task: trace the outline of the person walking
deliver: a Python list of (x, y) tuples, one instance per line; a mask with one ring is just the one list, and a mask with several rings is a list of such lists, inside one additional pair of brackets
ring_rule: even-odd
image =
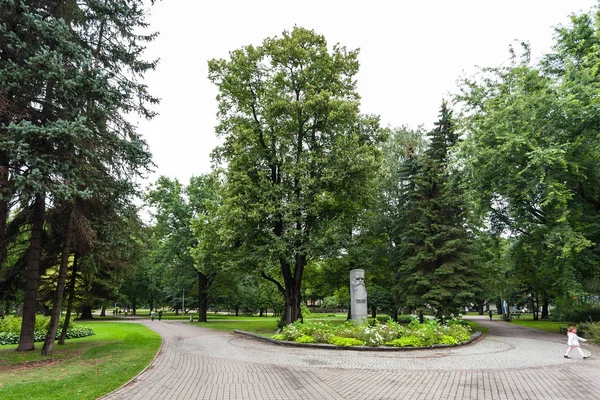
[(489, 315), (490, 321), (492, 321), (493, 313), (491, 309), (490, 309), (488, 313)]
[(565, 358), (571, 359), (570, 354), (575, 347), (579, 352), (584, 360), (590, 357), (586, 356), (583, 350), (581, 349), (579, 341), (586, 342), (587, 340), (578, 336), (577, 335), (577, 329), (574, 327), (569, 327), (567, 335), (568, 337), (568, 345), (569, 347), (564, 355), (564, 359)]
[(153, 308), (150, 313), (151, 319), (151, 321), (154, 321), (155, 316), (155, 312)]
[(158, 320), (161, 321), (163, 312), (164, 311), (160, 310), (158, 312)]

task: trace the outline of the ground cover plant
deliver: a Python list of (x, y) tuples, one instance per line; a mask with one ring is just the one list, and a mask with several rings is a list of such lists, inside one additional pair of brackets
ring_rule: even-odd
[[(0, 345), (13, 344), (18, 344), (21, 326), (21, 318), (16, 318), (12, 316), (8, 316), (3, 319), (0, 319)], [(35, 324), (34, 339), (35, 342), (43, 342), (46, 336), (48, 329), (48, 325), (50, 321), (50, 317), (39, 315), (37, 315)], [(67, 332), (66, 337), (67, 339), (76, 338), (80, 338), (88, 336), (93, 336), (94, 332), (88, 327), (78, 324), (70, 323)], [(58, 330), (56, 334), (56, 339), (58, 340), (62, 331), (63, 321), (60, 321)]]
[(437, 319), (427, 319), (421, 324), (417, 319), (413, 319), (409, 324), (405, 325), (389, 320), (385, 323), (376, 322), (372, 324), (367, 323), (359, 324), (348, 322), (337, 325), (327, 322), (308, 322), (302, 323), (298, 322), (285, 326), (280, 333), (271, 337), (276, 340), (293, 341), (299, 343), (326, 343), (338, 346), (368, 346), (372, 347), (383, 346), (406, 347), (429, 347), (439, 344), (454, 345), (467, 341), (470, 337), (471, 330), (468, 324), (458, 319), (451, 319), (442, 324)]
[(78, 399), (95, 399), (114, 390), (127, 382), (147, 366), (155, 356), (161, 344), (160, 336), (143, 325), (133, 323), (85, 322), (97, 334), (93, 336), (69, 340), (62, 346), (55, 346), (52, 356), (48, 357), (41, 356), (39, 351), (15, 352), (16, 345), (8, 345), (0, 346), (0, 398), (4, 400), (29, 399), (33, 400)]

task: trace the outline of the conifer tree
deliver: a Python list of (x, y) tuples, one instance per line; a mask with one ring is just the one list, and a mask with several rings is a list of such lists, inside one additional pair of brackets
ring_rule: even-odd
[(472, 286), (476, 278), (472, 265), (472, 256), (470, 252), (471, 239), (465, 224), (465, 209), (460, 192), (450, 171), (448, 164), (451, 154), (451, 147), (459, 140), (453, 125), (452, 112), (448, 109), (447, 102), (442, 102), (440, 118), (435, 127), (428, 135), (429, 145), (423, 156), (417, 161), (418, 167), (413, 167), (413, 173), (410, 177), (413, 182), (409, 205), (407, 209), (409, 225), (404, 245), (404, 252), (406, 259), (401, 262), (398, 271), (399, 287), (407, 305), (421, 314), (431, 309), (439, 319), (448, 316), (466, 304), (472, 296)]
[[(24, 315), (18, 350), (34, 350), (33, 336), (43, 234), (49, 207), (65, 207), (67, 213), (75, 212), (76, 198), (87, 199), (118, 188), (118, 203), (128, 203), (134, 190), (134, 179), (150, 165), (150, 156), (145, 143), (124, 115), (133, 112), (149, 118), (153, 115), (145, 106), (156, 101), (148, 94), (142, 79), (144, 73), (156, 64), (141, 60), (144, 43), (154, 39), (154, 34), (142, 34), (146, 27), (144, 1), (90, 0), (78, 2), (70, 0), (39, 1), (31, 0), (0, 0), (0, 118), (0, 249), (0, 263), (5, 256), (4, 224), (7, 218), (9, 199), (18, 199), (17, 206), (31, 209), (30, 226), (30, 242), (26, 272)], [(62, 272), (58, 275), (64, 280), (66, 263), (72, 248), (70, 235), (64, 235)], [(48, 342), (44, 347), (43, 354), (50, 354), (59, 318), (52, 316)], [(58, 315), (63, 285), (59, 285), (53, 315)]]

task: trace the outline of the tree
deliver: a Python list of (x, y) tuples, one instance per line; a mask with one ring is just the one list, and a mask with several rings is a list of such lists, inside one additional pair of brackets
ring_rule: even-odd
[[(222, 210), (224, 226), (229, 229), (227, 239), (240, 255), (246, 267), (261, 271), (262, 275), (276, 285), (285, 298), (284, 322), (291, 323), (300, 318), (301, 288), (304, 269), (308, 261), (317, 257), (339, 253), (349, 238), (357, 213), (366, 208), (374, 190), (373, 182), (378, 166), (379, 152), (376, 145), (383, 139), (377, 118), (361, 116), (354, 77), (358, 70), (358, 51), (348, 51), (337, 44), (330, 53), (325, 38), (307, 29), (296, 27), (290, 32), (284, 31), (281, 38), (266, 38), (259, 47), (247, 46), (231, 52), (229, 60), (213, 60), (209, 62), (209, 78), (218, 86), (219, 122), (216, 133), (224, 139), (224, 144), (214, 152), (215, 163), (226, 164), (226, 178)], [(278, 265), (278, 277), (264, 267)]]
[(387, 295), (389, 303), (387, 307), (393, 319), (396, 319), (398, 311), (406, 306), (405, 300), (400, 294), (400, 289), (398, 285), (390, 282), (397, 282), (400, 265), (407, 257), (406, 241), (413, 222), (410, 218), (415, 215), (411, 211), (413, 207), (412, 197), (416, 187), (415, 177), (419, 169), (419, 160), (426, 148), (425, 132), (422, 128), (412, 129), (405, 127), (391, 129), (388, 139), (382, 144), (383, 160), (383, 166), (379, 180), (379, 195), (366, 215), (361, 231), (360, 241), (370, 249), (369, 265), (379, 266), (374, 283), (388, 291)]
[[(133, 192), (133, 178), (148, 167), (150, 160), (145, 144), (123, 114), (134, 112), (150, 118), (153, 114), (145, 106), (155, 101), (140, 81), (146, 71), (153, 68), (155, 64), (141, 60), (144, 43), (154, 38), (154, 34), (144, 35), (139, 30), (146, 27), (142, 0), (125, 3), (113, 0), (76, 2), (68, 0), (43, 1), (0, 1), (0, 13), (3, 21), (11, 21), (0, 26), (0, 102), (3, 106), (0, 117), (0, 191), (2, 195), (0, 206), (0, 227), (4, 228), (7, 210), (5, 201), (16, 195), (22, 208), (31, 207), (31, 229), (25, 288), (24, 314), (18, 350), (34, 350), (33, 332), (43, 233), (48, 207), (74, 206), (76, 199), (84, 199), (103, 190), (108, 182), (121, 184), (123, 199)], [(62, 298), (60, 294), (56, 297), (50, 331), (56, 331)], [(63, 261), (68, 259), (70, 238), (64, 240)], [(66, 260), (59, 277), (58, 289), (64, 286)], [(4, 238), (0, 235), (0, 259), (5, 255)], [(51, 343), (43, 348), (43, 354), (51, 354)]]
[(199, 302), (199, 315), (200, 321), (206, 321), (206, 314), (208, 307), (208, 297), (211, 286), (216, 275), (222, 267), (221, 245), (219, 240), (217, 211), (219, 203), (218, 194), (219, 182), (216, 175), (207, 174), (191, 178), (188, 187), (182, 186), (177, 180), (161, 177), (147, 195), (147, 202), (156, 208), (156, 222), (157, 234), (163, 238), (157, 262), (161, 262), (173, 269), (184, 269), (193, 270), (197, 277)]
[(597, 26), (600, 17), (597, 9), (592, 13), (571, 17), (571, 25), (557, 28), (555, 49), (537, 65), (531, 65), (529, 45), (523, 44), (523, 53), (519, 56), (511, 48), (511, 60), (507, 66), (482, 69), (480, 76), (463, 80), (462, 93), (456, 98), (463, 103), (464, 113), (461, 125), (466, 137), (461, 153), (461, 162), (470, 181), (469, 195), (474, 209), (495, 232), (513, 238), (513, 270), (521, 276), (521, 283), (532, 297), (546, 298), (542, 318), (547, 315), (548, 299), (584, 295), (597, 286), (599, 275), (600, 201), (600, 169), (597, 159), (600, 149), (598, 139), (599, 116), (596, 111), (599, 86), (596, 72), (600, 53), (598, 49), (599, 34)]
[(429, 133), (429, 145), (420, 162), (418, 173), (413, 176), (414, 184), (414, 191), (410, 196), (413, 204), (409, 211), (412, 220), (404, 246), (407, 257), (400, 265), (399, 278), (401, 293), (406, 299), (408, 305), (422, 313), (431, 308), (439, 319), (456, 312), (473, 298), (474, 289), (478, 274), (473, 267), (473, 258), (470, 247), (472, 241), (466, 226), (465, 204), (460, 190), (456, 185), (448, 163), (451, 158), (451, 148), (457, 143), (458, 135), (455, 130), (451, 112), (447, 106), (447, 102), (442, 102), (440, 117), (434, 130)]

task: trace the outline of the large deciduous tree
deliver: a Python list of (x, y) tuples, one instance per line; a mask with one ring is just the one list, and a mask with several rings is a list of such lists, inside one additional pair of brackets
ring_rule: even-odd
[(218, 193), (219, 182), (216, 175), (209, 174), (191, 178), (188, 186), (181, 185), (178, 181), (161, 176), (147, 195), (147, 200), (151, 206), (155, 207), (156, 227), (157, 234), (162, 238), (159, 252), (156, 258), (156, 262), (161, 262), (171, 270), (188, 271), (193, 271), (197, 278), (199, 302), (199, 315), (200, 321), (207, 322), (208, 296), (214, 280), (222, 264), (219, 260), (222, 255), (220, 249), (216, 212), (218, 208)]
[(532, 299), (540, 299), (543, 305), (542, 318), (547, 315), (548, 299), (558, 296), (572, 297), (596, 291), (599, 276), (600, 206), (600, 165), (598, 161), (600, 116), (597, 111), (600, 94), (600, 81), (597, 73), (600, 59), (598, 23), (600, 19), (597, 6), (593, 13), (572, 16), (570, 25), (557, 28), (555, 49), (537, 65), (531, 64), (528, 45), (523, 46), (523, 55), (517, 56), (513, 49), (511, 63), (503, 67), (483, 69), (479, 77), (464, 80), (459, 98), (465, 106), (463, 125), (467, 138), (463, 147), (461, 164), (470, 180), (472, 204), (478, 206), (481, 214), (495, 230), (514, 237), (512, 248), (513, 269)]
[[(379, 152), (376, 148), (382, 137), (377, 118), (362, 116), (359, 111), (359, 99), (354, 78), (359, 68), (358, 53), (337, 45), (330, 51), (324, 37), (302, 27), (296, 27), (290, 32), (285, 30), (281, 37), (267, 38), (258, 48), (252, 45), (230, 52), (229, 60), (213, 60), (209, 62), (209, 78), (218, 86), (219, 122), (217, 132), (225, 142), (214, 154), (216, 161), (226, 165), (227, 175), (223, 207), (223, 222), (229, 229), (231, 243), (242, 257), (246, 267), (259, 269), (264, 277), (275, 283), (285, 298), (284, 322), (290, 323), (300, 318), (301, 286), (305, 266), (310, 259), (339, 251), (350, 237), (356, 214), (369, 205), (374, 186), (372, 182), (378, 167)], [(269, 274), (266, 267), (278, 265), (278, 276)]]

